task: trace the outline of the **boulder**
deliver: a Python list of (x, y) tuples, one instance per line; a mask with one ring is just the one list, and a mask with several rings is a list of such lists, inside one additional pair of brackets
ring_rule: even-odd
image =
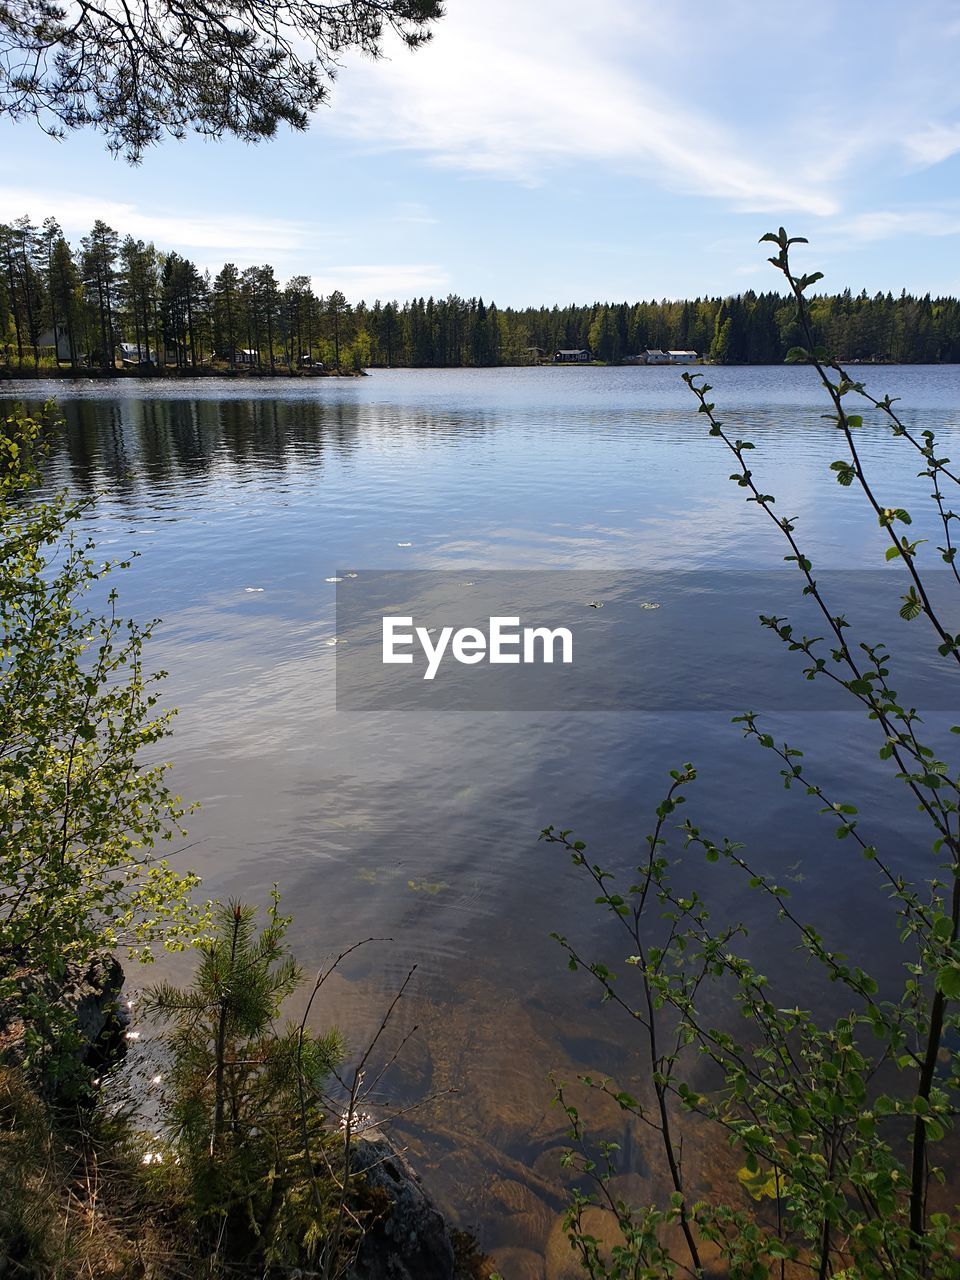
[(364, 1175), (368, 1189), (374, 1196), (385, 1197), (388, 1206), (364, 1236), (354, 1267), (354, 1280), (455, 1280), (455, 1259), (453, 1243), (446, 1221), (424, 1191), (420, 1180), (399, 1151), (380, 1132), (373, 1132), (358, 1140), (353, 1157), (353, 1169)]
[(128, 1020), (121, 1005), (120, 996), (124, 980), (123, 969), (115, 956), (107, 953), (95, 955), (83, 969), (69, 971), (59, 996), (59, 1003), (74, 1014), (76, 1032), (81, 1040), (80, 1054), (86, 1064), (95, 1065), (114, 1060), (122, 1052), (123, 1036)]
[(505, 1280), (544, 1280), (544, 1263), (540, 1255), (528, 1249), (511, 1247), (493, 1250), (491, 1260), (496, 1271), (504, 1276)]
[(26, 1029), (23, 1012), (38, 998), (48, 1011), (46, 1016), (62, 1038), (53, 1047), (42, 1067), (40, 1088), (49, 1095), (57, 1095), (66, 1080), (73, 1089), (76, 1085), (76, 1073), (69, 1070), (65, 1062), (66, 1057), (75, 1064), (102, 1070), (121, 1060), (126, 1047), (124, 1036), (127, 1020), (119, 998), (125, 976), (122, 967), (113, 955), (105, 952), (96, 954), (81, 965), (69, 965), (60, 980), (23, 969), (16, 977), (19, 994), (0, 1007), (0, 1060), (15, 1066), (23, 1065), (26, 1054)]
[[(580, 1255), (571, 1245), (562, 1217), (556, 1221), (547, 1243), (545, 1260), (546, 1280), (583, 1280), (585, 1273), (579, 1262)], [(582, 1224), (584, 1232), (596, 1238), (600, 1243), (601, 1254), (607, 1261), (614, 1245), (624, 1243), (615, 1215), (608, 1210), (595, 1206), (589, 1206), (583, 1211)]]
[(496, 1242), (502, 1247), (512, 1245), (522, 1248), (542, 1248), (551, 1228), (553, 1217), (549, 1206), (525, 1184), (513, 1179), (494, 1175), (488, 1179), (485, 1202), (486, 1213), (493, 1223)]

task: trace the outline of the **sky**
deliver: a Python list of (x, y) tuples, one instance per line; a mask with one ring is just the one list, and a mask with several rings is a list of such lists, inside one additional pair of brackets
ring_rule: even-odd
[(281, 280), (307, 273), (321, 294), (340, 287), (352, 301), (458, 293), (512, 306), (728, 294), (778, 285), (758, 238), (781, 224), (812, 242), (796, 265), (825, 271), (824, 289), (960, 294), (960, 4), (953, 0), (806, 0), (796, 7), (745, 0), (588, 0), (449, 0), (430, 45), (416, 52), (391, 44), (383, 60), (346, 59), (331, 97), (304, 134), (286, 131), (260, 145), (194, 138), (153, 148), (138, 168), (110, 156), (95, 133), (54, 141), (30, 123), (0, 123), (0, 218), (56, 216), (73, 242), (100, 216), (117, 229), (190, 256), (202, 269), (272, 262)]

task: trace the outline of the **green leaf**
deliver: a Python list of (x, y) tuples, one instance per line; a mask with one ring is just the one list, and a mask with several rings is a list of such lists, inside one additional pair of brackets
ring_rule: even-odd
[(927, 1139), (931, 1142), (940, 1142), (946, 1134), (943, 1126), (937, 1118), (931, 1115), (924, 1115), (923, 1120), (924, 1128), (926, 1132)]
[(954, 964), (949, 964), (940, 968), (937, 973), (936, 982), (937, 989), (947, 998), (952, 1000), (960, 997), (960, 965)]
[(899, 612), (899, 616), (906, 621), (911, 621), (919, 617), (922, 612), (922, 603), (914, 588), (911, 587), (910, 591), (906, 595), (901, 598), (904, 602)]
[(953, 927), (951, 918), (946, 915), (940, 915), (933, 921), (932, 932), (933, 936), (939, 941), (948, 942), (952, 938)]
[[(760, 1168), (755, 1158), (748, 1158), (747, 1165), (737, 1171), (737, 1178), (741, 1185), (754, 1200), (759, 1202), (765, 1198), (777, 1199), (777, 1181), (774, 1169), (765, 1171)], [(755, 1169), (750, 1168), (751, 1164), (756, 1165)]]

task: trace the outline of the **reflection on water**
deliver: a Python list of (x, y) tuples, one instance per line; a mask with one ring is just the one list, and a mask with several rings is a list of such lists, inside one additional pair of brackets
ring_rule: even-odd
[[(773, 569), (785, 553), (774, 531), (727, 480), (731, 467), (672, 369), (379, 372), (367, 379), (316, 383), (13, 386), (10, 396), (59, 395), (67, 423), (48, 478), (97, 497), (86, 522), (106, 554), (141, 553), (121, 585), (127, 610), (163, 619), (153, 658), (169, 670), (168, 701), (181, 707), (171, 748), (179, 790), (200, 801), (186, 858), (204, 874), (209, 894), (260, 897), (278, 880), (296, 917), (292, 938), (308, 971), (359, 937), (394, 940), (356, 954), (326, 1008), (359, 1042), (415, 960), (421, 966), (395, 1031), (421, 1026), (384, 1084), (398, 1103), (438, 1094), (405, 1128), (427, 1180), (498, 1255), (508, 1276), (553, 1276), (562, 1188), (557, 1156), (565, 1130), (546, 1075), (610, 1071), (625, 1088), (642, 1089), (643, 1066), (624, 1029), (580, 976), (569, 973), (549, 931), (565, 932), (602, 957), (609, 935), (586, 887), (536, 834), (548, 822), (574, 828), (606, 864), (627, 873), (670, 768), (692, 759), (702, 771), (687, 808), (706, 831), (748, 841), (754, 862), (789, 877), (798, 909), (817, 915), (858, 964), (881, 960), (895, 939), (884, 896), (863, 894), (861, 863), (721, 713), (336, 713), (334, 709), (335, 585), (326, 581), (342, 569)], [(755, 470), (797, 526), (818, 568), (878, 568), (884, 550), (856, 492), (838, 488), (827, 467), (841, 453), (806, 369), (710, 370), (725, 421), (757, 442)], [(927, 855), (925, 837), (895, 793), (856, 716), (798, 711), (771, 716), (770, 731), (801, 745), (838, 796), (855, 804), (892, 863), (913, 871)], [(932, 425), (953, 444), (960, 424), (960, 371), (943, 368), (870, 370), (877, 391), (902, 395), (909, 420)], [(912, 458), (879, 427), (864, 427), (862, 448), (885, 500), (916, 509), (929, 489)], [(721, 867), (689, 869), (714, 900), (717, 914), (754, 912), (755, 905)], [(650, 1177), (644, 1134), (623, 1129), (622, 1117), (597, 1114), (596, 1125), (624, 1147), (624, 1178)], [(751, 943), (772, 964), (776, 923), (751, 919)], [(695, 1155), (703, 1179), (717, 1156), (707, 1148)], [(743, 706), (750, 705), (750, 672), (742, 672)]]

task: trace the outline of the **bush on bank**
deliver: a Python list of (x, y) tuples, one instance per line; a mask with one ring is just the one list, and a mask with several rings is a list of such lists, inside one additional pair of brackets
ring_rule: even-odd
[[(960, 776), (956, 759), (896, 691), (897, 663), (883, 646), (854, 636), (842, 599), (827, 598), (791, 517), (761, 487), (751, 443), (725, 424), (702, 376), (684, 374), (710, 430), (733, 459), (732, 479), (786, 542), (785, 560), (800, 573), (800, 589), (819, 609), (820, 636), (801, 635), (786, 617), (761, 617), (760, 622), (797, 655), (807, 679), (836, 681), (876, 730), (876, 749), (909, 812), (923, 815), (929, 844), (911, 877), (902, 873), (902, 849), (870, 812), (859, 813), (796, 744), (778, 742), (752, 710), (736, 718), (745, 735), (774, 757), (785, 786), (809, 797), (841, 842), (837, 856), (852, 859), (860, 902), (872, 905), (896, 965), (874, 976), (852, 958), (862, 942), (807, 917), (762, 857), (678, 814), (697, 775), (692, 763), (675, 769), (629, 883), (618, 879), (569, 832), (547, 827), (542, 836), (564, 848), (587, 877), (619, 940), (622, 965), (599, 964), (569, 938), (559, 938), (572, 968), (589, 971), (614, 1015), (623, 1014), (644, 1065), (629, 1090), (605, 1080), (583, 1079), (658, 1136), (660, 1197), (642, 1205), (617, 1195), (618, 1150), (592, 1148), (570, 1090), (559, 1088), (574, 1141), (566, 1158), (583, 1176), (568, 1216), (571, 1245), (591, 1280), (654, 1280), (677, 1275), (728, 1275), (734, 1279), (950, 1280), (957, 1275), (956, 1128), (960, 1083), (956, 1046), (960, 1016)], [(801, 341), (788, 357), (816, 370), (842, 455), (829, 468), (842, 487), (861, 497), (887, 560), (902, 570), (902, 623), (927, 627), (932, 654), (942, 662), (944, 698), (960, 664), (960, 641), (928, 589), (931, 559), (960, 591), (953, 509), (960, 477), (931, 428), (915, 430), (887, 396), (878, 398), (816, 344), (806, 293), (821, 274), (796, 274), (790, 261), (794, 240), (782, 229), (765, 237), (794, 298)], [(866, 469), (858, 434), (868, 413), (886, 427), (930, 486), (936, 541), (925, 544), (895, 493), (879, 494)], [(778, 926), (783, 952), (756, 958), (743, 920), (717, 914), (689, 869), (693, 853), (730, 871)], [(730, 1152), (727, 1179), (704, 1177), (702, 1151), (714, 1147)], [(595, 1225), (602, 1210), (609, 1229), (601, 1241)]]

